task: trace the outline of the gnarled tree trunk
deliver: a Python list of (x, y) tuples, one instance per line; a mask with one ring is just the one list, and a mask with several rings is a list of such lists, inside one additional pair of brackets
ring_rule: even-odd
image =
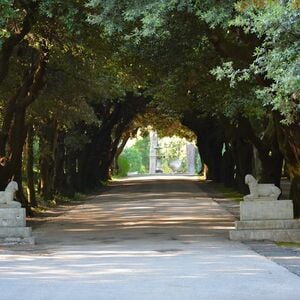
[(37, 205), (35, 189), (34, 184), (35, 186), (34, 173), (33, 169), (34, 165), (34, 153), (33, 149), (34, 137), (34, 131), (33, 126), (31, 123), (29, 126), (28, 124), (27, 137), (26, 149), (27, 155), (27, 161), (26, 165), (27, 181), (28, 190), (29, 200), (28, 198), (31, 207), (36, 207)]
[(40, 128), (39, 136), (40, 144), (40, 166), (41, 188), (41, 194), (44, 200), (47, 201), (53, 199), (54, 193), (55, 164), (55, 153), (57, 142), (57, 122), (54, 120), (50, 120)]
[(292, 199), (294, 204), (294, 212), (296, 217), (300, 217), (300, 125), (300, 115), (297, 116), (294, 124), (287, 126), (280, 123), (281, 117), (276, 113), (275, 117), (278, 121), (276, 126), (279, 146), (284, 158), (286, 171), (288, 175), (291, 180), (290, 199)]
[(1, 157), (0, 174), (0, 185), (2, 189), (13, 176), (18, 183), (19, 187), (18, 198), (22, 202), (23, 206), (28, 207), (28, 202), (23, 191), (22, 182), (22, 152), (26, 137), (26, 125), (25, 123), (26, 111), (28, 107), (37, 97), (45, 82), (44, 80), (48, 58), (48, 52), (41, 52), (26, 74), (21, 85), (14, 96), (8, 101), (8, 105), (4, 110), (3, 122), (2, 123), (0, 135), (0, 153)]

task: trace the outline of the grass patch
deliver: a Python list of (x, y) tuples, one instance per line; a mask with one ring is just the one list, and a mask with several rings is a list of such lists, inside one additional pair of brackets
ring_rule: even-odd
[(221, 187), (220, 188), (220, 192), (222, 192), (225, 198), (227, 198), (231, 200), (236, 201), (238, 202), (243, 201), (243, 197), (244, 195), (235, 190), (231, 188), (228, 188), (223, 186)]
[(295, 247), (300, 248), (300, 243), (292, 242), (276, 242), (276, 245), (282, 247)]
[(62, 204), (67, 203), (69, 203), (75, 201), (79, 201), (83, 200), (84, 196), (84, 194), (79, 193), (75, 193), (73, 197), (69, 197), (58, 194), (54, 196), (54, 199), (49, 202), (53, 201), (55, 206), (60, 203)]
[(40, 205), (37, 207), (31, 207), (30, 210), (34, 213), (38, 213), (36, 214), (43, 213), (49, 208), (45, 206), (40, 206)]
[(73, 202), (79, 202), (85, 199), (85, 194), (77, 193), (75, 193), (73, 197), (69, 197), (61, 195), (62, 194), (57, 194), (52, 197), (54, 198), (47, 201), (43, 200), (39, 194), (36, 195), (37, 199), (38, 207), (31, 208), (33, 211), (38, 213), (41, 212), (45, 211), (50, 208), (54, 208), (61, 204), (63, 205), (65, 204), (69, 204)]

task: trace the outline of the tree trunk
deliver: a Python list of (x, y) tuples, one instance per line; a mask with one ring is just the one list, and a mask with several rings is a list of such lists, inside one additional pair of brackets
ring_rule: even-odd
[(199, 142), (197, 142), (198, 147), (200, 155), (203, 160), (203, 163), (208, 167), (206, 175), (207, 179), (213, 180), (215, 182), (220, 182), (221, 180), (221, 173), (222, 155), (222, 151), (223, 143), (216, 140), (208, 139), (206, 138), (206, 134), (202, 132), (200, 137), (198, 137)]
[(277, 153), (271, 152), (268, 156), (262, 155), (260, 155), (261, 164), (262, 168), (260, 181), (264, 183), (273, 183), (277, 186), (280, 187), (280, 182), (282, 173), (283, 159), (281, 152), (275, 152)]
[(74, 197), (76, 189), (77, 183), (76, 159), (76, 156), (74, 152), (68, 151), (70, 152), (67, 152), (65, 163), (66, 175), (66, 182), (63, 194), (70, 198)]
[(127, 142), (132, 135), (133, 137), (136, 133), (138, 129), (135, 129), (131, 131), (126, 131), (122, 138), (122, 140), (118, 146), (118, 147), (115, 154), (112, 166), (112, 174), (118, 174), (119, 170), (118, 161), (119, 157), (123, 151), (125, 147)]
[[(27, 12), (23, 20), (22, 25), (20, 30), (16, 33), (11, 34), (7, 39), (5, 39), (2, 45), (0, 53), (0, 84), (2, 83), (8, 73), (10, 59), (13, 53), (15, 48), (24, 38), (30, 31), (36, 22), (38, 13), (38, 2), (32, 1), (27, 1), (26, 5), (21, 9)], [(24, 2), (22, 6), (26, 3)]]
[(31, 207), (35, 207), (37, 206), (35, 189), (34, 184), (35, 184), (34, 177), (34, 173), (33, 169), (34, 165), (34, 154), (33, 149), (34, 135), (33, 126), (31, 123), (28, 127), (27, 134), (27, 162), (26, 166), (27, 176), (27, 184), (28, 188), (29, 202)]
[(96, 126), (91, 126), (85, 129), (91, 142), (84, 149), (85, 158), (81, 153), (78, 161), (79, 171), (79, 177), (82, 185), (82, 179), (85, 183), (83, 188), (93, 189), (100, 185), (102, 181), (107, 181), (110, 177), (110, 168), (117, 151), (121, 137), (128, 129), (132, 121), (138, 113), (142, 113), (150, 99), (140, 96), (135, 96), (131, 93), (127, 93), (125, 99), (120, 99), (112, 101), (104, 101), (94, 107), (95, 114), (100, 118), (101, 124), (100, 128)]
[(265, 130), (264, 128), (263, 137), (259, 137), (259, 135), (254, 131), (253, 127), (248, 119), (244, 118), (240, 118), (239, 122), (239, 126), (237, 129), (237, 135), (244, 139), (252, 143), (257, 150), (257, 155), (260, 160), (261, 164), (261, 173), (258, 177), (258, 181), (268, 183), (273, 183), (280, 187), (280, 180), (282, 173), (283, 157), (281, 152), (279, 148), (278, 139), (276, 132), (275, 124), (273, 118), (269, 117), (267, 120), (267, 124)]
[[(95, 130), (96, 131), (100, 129), (94, 127), (93, 130), (90, 128), (88, 134), (91, 141), (86, 145), (85, 145), (84, 149), (80, 151), (77, 157), (78, 165), (78, 170), (76, 175), (78, 184), (78, 190), (81, 192), (86, 192), (94, 189), (100, 186), (100, 181), (99, 177), (100, 171), (99, 169), (101, 160), (104, 159), (101, 150), (104, 145), (103, 137), (101, 134), (99, 138), (98, 136), (92, 134), (91, 131)], [(102, 138), (99, 142), (100, 137)], [(98, 146), (101, 145), (101, 148)]]
[(87, 169), (89, 153), (87, 149), (88, 149), (88, 145), (87, 144), (81, 152), (80, 150), (80, 152), (77, 159), (78, 159), (78, 170), (77, 174), (78, 186), (78, 191), (83, 193), (87, 191)]
[(17, 108), (14, 117), (14, 123), (12, 127), (12, 133), (10, 137), (10, 144), (12, 147), (11, 158), (8, 165), (11, 173), (11, 177), (13, 177), (15, 181), (17, 181), (19, 186), (17, 194), (17, 198), (28, 211), (29, 207), (29, 204), (24, 192), (22, 182), (22, 158), (23, 150), (26, 138), (27, 129), (25, 125), (25, 115), (26, 111), (22, 106)]
[(245, 183), (245, 176), (252, 173), (252, 166), (253, 150), (252, 145), (242, 139), (236, 139), (232, 144), (233, 150), (236, 169), (235, 176), (235, 180), (237, 188), (241, 193), (248, 194), (249, 192), (248, 187)]
[(64, 143), (64, 134), (61, 132), (59, 132), (57, 138), (57, 144), (55, 152), (55, 158), (54, 185), (54, 190), (60, 192), (58, 193), (64, 194), (64, 192), (66, 185), (66, 176), (64, 168), (65, 164), (65, 158), (66, 160), (65, 151), (66, 151)]
[(223, 153), (222, 160), (222, 177), (221, 179), (225, 186), (228, 187), (234, 187), (235, 181), (235, 166), (233, 154), (231, 146), (227, 143), (226, 146), (225, 152)]
[(292, 180), (289, 198), (293, 200), (294, 210), (294, 215), (297, 219), (298, 218), (300, 217), (300, 176), (296, 175), (298, 176), (294, 176)]
[[(54, 166), (54, 161), (50, 158), (52, 157), (44, 154), (41, 154), (40, 161), (40, 167), (41, 187), (41, 194), (42, 198), (46, 201), (52, 200), (54, 195), (53, 186)], [(41, 151), (45, 151), (47, 149), (46, 148), (41, 142), (40, 147)]]
[(293, 200), (294, 206), (294, 212), (296, 217), (300, 217), (300, 178), (300, 126), (299, 128), (300, 120), (300, 115), (297, 116), (295, 123), (289, 126), (284, 125), (280, 123), (281, 117), (277, 114), (274, 116), (277, 120), (277, 131), (279, 146), (284, 158), (286, 171), (291, 181), (290, 199)]
[(202, 166), (207, 165), (207, 179), (210, 179), (216, 182), (220, 182), (221, 180), (222, 149), (223, 149), (224, 138), (223, 129), (219, 121), (220, 120), (206, 119), (198, 119), (188, 114), (182, 120), (182, 124), (186, 126), (196, 134), (197, 138), (197, 145), (200, 156), (202, 160)]
[(45, 84), (44, 77), (46, 71), (46, 67), (48, 59), (48, 52), (41, 52), (35, 62), (30, 67), (25, 74), (21, 85), (18, 89), (14, 97), (11, 98), (8, 105), (4, 110), (4, 115), (1, 127), (0, 138), (0, 187), (4, 188), (12, 177), (18, 178), (20, 187), (18, 195), (22, 201), (24, 206), (28, 207), (28, 202), (22, 190), (21, 182), (22, 155), (23, 147), (26, 137), (25, 122), (25, 118), (27, 107), (37, 98), (38, 94)]
[(44, 200), (47, 201), (53, 199), (54, 193), (54, 187), (55, 165), (55, 153), (57, 142), (57, 122), (54, 120), (48, 122), (41, 128), (40, 133), (40, 161), (41, 183), (41, 194)]

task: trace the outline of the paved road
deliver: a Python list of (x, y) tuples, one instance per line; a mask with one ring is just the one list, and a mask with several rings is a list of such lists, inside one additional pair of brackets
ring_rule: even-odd
[(209, 197), (204, 191), (204, 183), (197, 183), (193, 177), (146, 177), (120, 181), (115, 183), (102, 194), (90, 197), (88, 201), (38, 227), (34, 232), (38, 244), (33, 247), (2, 249), (0, 253), (0, 300), (15, 299), (29, 300), (54, 299), (98, 299), (104, 300), (113, 299), (150, 299), (207, 300), (245, 299), (300, 300), (300, 278), (287, 270), (253, 251), (246, 245), (228, 240), (228, 230), (233, 226), (233, 217)]

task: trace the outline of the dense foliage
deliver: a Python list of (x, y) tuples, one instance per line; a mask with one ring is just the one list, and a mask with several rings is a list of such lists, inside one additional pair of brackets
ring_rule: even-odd
[[(127, 173), (132, 172), (140, 174), (144, 174), (149, 173), (149, 156), (150, 142), (149, 135), (145, 136), (147, 137), (139, 137), (136, 141), (135, 139), (134, 144), (133, 144), (125, 149), (124, 150), (120, 157), (127, 161), (129, 166)], [(122, 174), (120, 175), (124, 175), (124, 173)]]
[[(151, 0), (136, 1), (90, 0), (67, 1), (33, 0), (20, 1), (0, 0), (0, 184), (2, 189), (12, 177), (21, 185), (18, 198), (28, 208), (36, 205), (35, 196), (37, 191), (47, 202), (58, 192), (72, 197), (77, 190), (83, 192), (97, 187), (118, 168), (118, 159), (128, 139), (136, 133), (138, 128), (151, 124), (168, 135), (178, 130), (180, 135), (187, 136), (187, 126), (196, 137), (202, 164), (208, 167), (208, 178), (245, 190), (244, 175), (251, 172), (261, 180), (280, 184), (283, 169), (292, 182), (291, 196), (295, 203), (296, 213), (300, 213), (300, 132), (299, 128), (300, 68), (300, 18), (299, 1), (239, 0), (173, 0), (169, 1)], [(21, 186), (22, 181), (29, 191), (29, 200)]]

